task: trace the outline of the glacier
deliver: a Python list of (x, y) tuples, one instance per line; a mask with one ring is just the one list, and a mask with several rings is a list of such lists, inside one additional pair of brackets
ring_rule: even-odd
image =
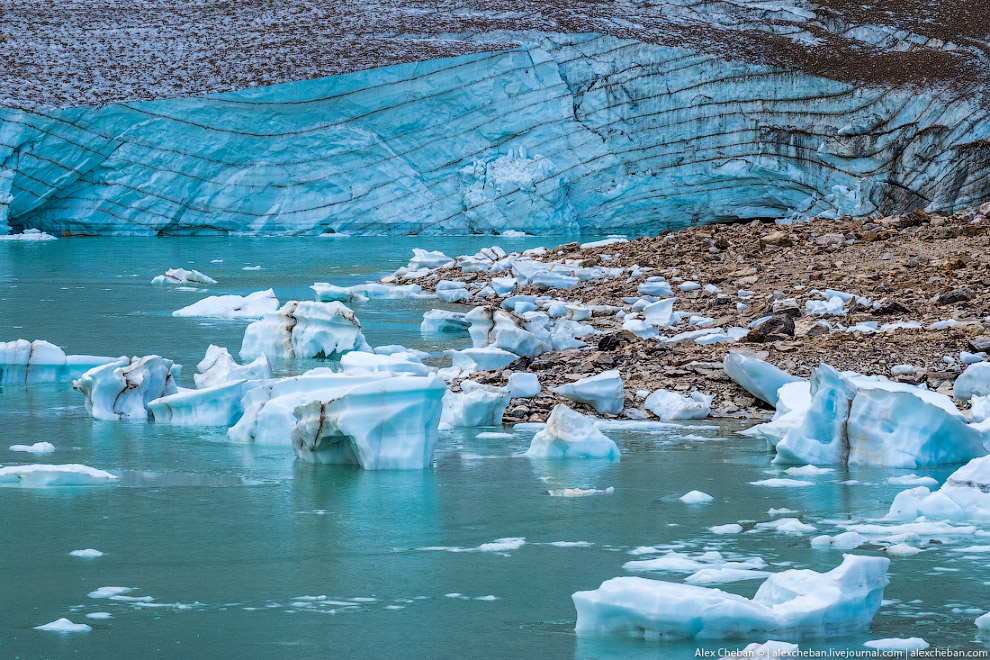
[(203, 96), (56, 108), (0, 107), (0, 233), (37, 229), (56, 234), (157, 235), (254, 235), (387, 234), (643, 232), (720, 220), (892, 213), (917, 208), (952, 211), (982, 200), (990, 168), (985, 145), (990, 133), (987, 106), (967, 90), (928, 95), (907, 87), (834, 80), (791, 68), (724, 59), (712, 54), (602, 34), (515, 33), (519, 45), (503, 50), (400, 64), (333, 76)]

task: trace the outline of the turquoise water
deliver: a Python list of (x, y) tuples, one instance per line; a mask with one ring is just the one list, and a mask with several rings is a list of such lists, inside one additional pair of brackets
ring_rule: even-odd
[[(555, 465), (515, 456), (529, 444), (530, 432), (518, 431), (509, 439), (477, 439), (480, 429), (446, 432), (439, 443), (435, 469), (422, 472), (363, 472), (349, 467), (298, 464), (287, 449), (230, 444), (219, 430), (93, 421), (86, 415), (80, 395), (63, 385), (0, 390), (0, 465), (37, 462), (88, 464), (122, 476), (117, 487), (0, 490), (0, 658), (401, 657), (692, 658), (696, 647), (614, 638), (576, 638), (570, 594), (619, 575), (632, 547), (661, 544), (692, 553), (708, 549), (767, 559), (774, 571), (796, 566), (825, 571), (841, 562), (841, 551), (812, 550), (807, 536), (789, 536), (768, 531), (718, 537), (706, 528), (731, 522), (771, 520), (770, 507), (788, 507), (823, 534), (841, 531), (831, 521), (880, 517), (900, 488), (884, 482), (898, 471), (852, 469), (812, 478), (817, 485), (802, 489), (766, 489), (747, 482), (781, 475), (760, 443), (734, 434), (740, 423), (705, 423), (661, 434), (611, 433), (624, 453), (620, 464), (584, 461)], [(167, 267), (197, 268), (221, 281), (208, 294), (243, 293), (273, 286), (280, 299), (310, 298), (314, 280), (346, 284), (374, 278), (405, 263), (415, 246), (462, 254), (496, 242), (511, 250), (534, 246), (540, 240), (476, 239), (73, 239), (44, 244), (0, 244), (0, 340), (46, 338), (74, 354), (162, 354), (185, 365), (185, 385), (210, 342), (237, 350), (245, 323), (172, 318), (169, 313), (206, 295), (147, 283)], [(859, 649), (868, 638), (922, 636), (934, 646), (982, 650), (972, 620), (990, 608), (986, 555), (959, 553), (957, 548), (985, 543), (974, 534), (934, 546), (918, 556), (892, 559), (887, 599), (869, 634), (801, 644), (803, 648)], [(437, 301), (399, 300), (354, 305), (372, 344), (399, 343), (432, 351), (455, 345), (419, 336), (418, 321)], [(94, 626), (89, 634), (54, 634), (31, 629), (61, 617)], [(423, 550), (428, 547), (472, 548), (505, 537), (523, 537), (525, 545), (502, 552)], [(153, 596), (153, 603), (88, 598), (86, 594), (104, 586), (134, 587), (128, 596)], [(612, 486), (615, 494), (579, 498), (549, 497), (548, 488)], [(40, 458), (8, 451), (6, 446), (44, 441), (56, 444), (57, 452)], [(716, 497), (709, 505), (687, 506), (676, 499), (694, 488)], [(104, 557), (83, 560), (66, 554), (83, 547), (100, 549)], [(749, 597), (759, 580), (722, 586)], [(276, 365), (283, 374), (310, 366), (310, 362)], [(943, 479), (953, 468), (917, 472)], [(99, 610), (113, 615), (100, 621), (83, 616)], [(585, 542), (585, 547), (555, 547), (558, 541)], [(869, 545), (854, 552), (871, 555), (878, 549)]]

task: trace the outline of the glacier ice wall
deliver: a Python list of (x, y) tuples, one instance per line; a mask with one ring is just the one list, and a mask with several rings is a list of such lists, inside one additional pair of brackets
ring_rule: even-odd
[(329, 231), (380, 234), (497, 233), (512, 229), (536, 233), (645, 232), (692, 223), (741, 218), (887, 213), (919, 208), (952, 210), (984, 200), (990, 168), (990, 119), (977, 97), (962, 91), (924, 94), (915, 89), (861, 85), (612, 37), (570, 35), (549, 37), (517, 49), (380, 68), (326, 78), (209, 96), (48, 111), (0, 108), (0, 233), (5, 221), (12, 227), (81, 234), (317, 234)]

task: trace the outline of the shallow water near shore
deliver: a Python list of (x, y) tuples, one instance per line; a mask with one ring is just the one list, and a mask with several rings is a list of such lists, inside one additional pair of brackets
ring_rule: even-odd
[[(579, 461), (555, 463), (520, 458), (533, 432), (519, 429), (509, 438), (477, 438), (492, 427), (442, 433), (433, 471), (365, 472), (344, 466), (313, 466), (295, 461), (291, 449), (230, 444), (223, 430), (94, 421), (86, 414), (81, 396), (66, 385), (0, 389), (0, 463), (82, 463), (118, 474), (119, 485), (83, 488), (0, 488), (0, 657), (403, 657), (693, 658), (697, 644), (575, 636), (571, 594), (623, 574), (632, 549), (645, 545), (694, 554), (712, 548), (732, 558), (762, 556), (772, 572), (795, 567), (826, 571), (840, 563), (842, 551), (810, 549), (810, 537), (841, 532), (840, 522), (882, 517), (900, 489), (885, 481), (906, 471), (858, 467), (809, 478), (811, 487), (773, 489), (748, 483), (783, 474), (760, 441), (735, 435), (746, 422), (704, 420), (654, 433), (608, 431), (623, 451), (622, 462)], [(71, 239), (39, 244), (0, 244), (0, 340), (47, 339), (71, 353), (107, 355), (159, 353), (184, 365), (183, 385), (187, 385), (210, 342), (237, 351), (246, 321), (172, 318), (170, 312), (206, 296), (274, 288), (280, 300), (313, 299), (309, 285), (319, 280), (344, 285), (375, 279), (406, 263), (414, 246), (461, 255), (495, 243), (509, 250), (567, 242), (563, 239), (454, 238), (248, 239)], [(987, 553), (958, 550), (988, 543), (977, 533), (942, 538), (918, 556), (892, 558), (885, 603), (868, 634), (801, 642), (802, 649), (861, 649), (868, 638), (918, 636), (938, 648), (984, 649), (972, 620), (989, 609)], [(353, 304), (371, 344), (400, 344), (434, 352), (466, 344), (467, 338), (421, 337), (418, 327), (424, 310), (457, 307), (432, 300), (407, 299)], [(768, 509), (786, 507), (817, 532), (792, 536), (768, 530), (717, 536), (708, 527), (774, 520)], [(220, 281), (202, 292), (148, 284), (168, 267), (196, 268)], [(32, 629), (61, 617), (93, 626), (90, 633), (56, 634)], [(550, 497), (549, 488), (615, 488), (614, 494), (574, 498)], [(55, 453), (36, 457), (7, 450), (10, 444), (54, 443)], [(122, 601), (86, 595), (104, 586), (132, 587)], [(715, 496), (710, 504), (688, 505), (676, 499), (695, 488)], [(722, 589), (751, 597), (761, 580), (720, 585)], [(320, 363), (313, 360), (276, 364), (279, 373), (295, 373)], [(701, 643), (706, 649), (739, 648), (758, 639)], [(90, 560), (67, 553), (93, 547), (107, 554)], [(954, 468), (914, 471), (943, 481)], [(648, 577), (681, 581), (682, 574), (659, 573)], [(855, 554), (877, 554), (878, 546), (863, 546)], [(109, 612), (111, 619), (85, 618), (93, 612)], [(478, 549), (498, 539), (518, 539)]]

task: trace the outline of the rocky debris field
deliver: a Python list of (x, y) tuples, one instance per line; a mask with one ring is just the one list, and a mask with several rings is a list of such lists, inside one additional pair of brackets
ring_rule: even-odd
[[(581, 321), (594, 327), (596, 334), (583, 337), (588, 346), (523, 357), (504, 369), (470, 374), (475, 382), (503, 385), (512, 371), (533, 371), (541, 380), (542, 392), (535, 398), (513, 401), (506, 413), (507, 421), (543, 421), (552, 406), (565, 400), (551, 391), (558, 385), (611, 369), (621, 372), (626, 398), (625, 416), (636, 415), (646, 395), (660, 387), (685, 394), (697, 390), (713, 396), (713, 416), (762, 416), (771, 409), (732, 382), (722, 370), (722, 360), (730, 350), (749, 352), (803, 378), (823, 360), (839, 369), (884, 376), (951, 394), (953, 382), (966, 365), (990, 349), (990, 204), (952, 215), (930, 215), (922, 211), (897, 216), (863, 219), (819, 219), (795, 225), (760, 223), (703, 226), (657, 236), (602, 245), (570, 243), (529, 258), (577, 267), (606, 266), (640, 274), (584, 280), (567, 289), (550, 289), (532, 284), (515, 288), (514, 295), (547, 295), (593, 308), (592, 318)], [(696, 315), (701, 326), (743, 328), (748, 333), (739, 341), (699, 345), (691, 335), (679, 341), (674, 334), (693, 327), (661, 328), (661, 339), (639, 336), (622, 327), (645, 283), (662, 278), (672, 286), (676, 309)], [(413, 280), (429, 291), (440, 280), (464, 280), (476, 293), (506, 272), (468, 272), (449, 266)], [(468, 303), (498, 305), (500, 298), (491, 293)], [(838, 305), (828, 309), (828, 294), (842, 294), (846, 301), (831, 300)]]

